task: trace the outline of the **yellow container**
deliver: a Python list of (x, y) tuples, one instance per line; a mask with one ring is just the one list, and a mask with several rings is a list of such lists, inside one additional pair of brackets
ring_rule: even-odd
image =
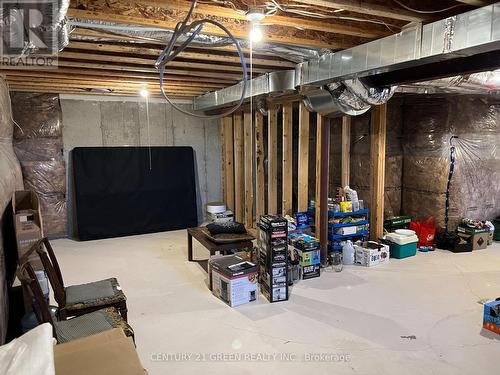
[(343, 212), (352, 212), (353, 210), (352, 206), (352, 202), (350, 201), (342, 201), (344, 202), (340, 202), (340, 211)]

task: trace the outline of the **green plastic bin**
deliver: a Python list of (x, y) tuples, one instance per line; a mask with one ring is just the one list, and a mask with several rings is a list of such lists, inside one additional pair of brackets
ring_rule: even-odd
[(391, 242), (386, 242), (389, 244), (390, 248), (390, 257), (393, 258), (401, 259), (409, 257), (417, 255), (416, 254), (417, 246), (417, 242), (401, 245)]

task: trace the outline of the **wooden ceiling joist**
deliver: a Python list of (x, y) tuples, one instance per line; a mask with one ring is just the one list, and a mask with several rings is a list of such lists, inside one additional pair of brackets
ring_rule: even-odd
[[(118, 64), (85, 62), (69, 60), (59, 59), (58, 64), (59, 67), (73, 67), (106, 70), (112, 70), (130, 72), (141, 72), (158, 74), (158, 70), (153, 67), (142, 66), (124, 65)], [(173, 68), (169, 68), (167, 72), (174, 75), (182, 75), (196, 77), (214, 77), (220, 79), (225, 79), (237, 81), (242, 79), (242, 75), (237, 73), (223, 72), (214, 72), (198, 70), (192, 70)]]
[[(159, 82), (143, 81), (129, 81), (120, 79), (116, 80), (111, 79), (103, 80), (91, 80), (83, 78), (73, 78), (67, 77), (63, 78), (57, 77), (30, 77), (29, 80), (30, 83), (36, 82), (41, 83), (46, 83), (55, 85), (66, 84), (83, 84), (94, 87), (120, 86), (129, 87), (135, 87), (139, 88), (144, 87), (150, 87), (148, 86), (159, 88)], [(224, 86), (209, 83), (189, 82), (166, 81), (165, 84), (167, 88), (194, 89), (200, 89), (206, 91), (217, 89)], [(14, 76), (7, 74), (7, 80), (10, 82), (26, 82), (26, 77)]]
[[(309, 19), (277, 15), (273, 15), (262, 21), (265, 24), (295, 28), (299, 27), (304, 30), (310, 30), (354, 36), (366, 38), (375, 38), (385, 34), (389, 31), (382, 25), (378, 25), (374, 27), (368, 27), (365, 25), (360, 25), (354, 26), (346, 24), (331, 22), (326, 22), (323, 20)], [(194, 10), (193, 14), (200, 16), (213, 16), (239, 20), (247, 22), (245, 15), (241, 12), (236, 12), (233, 8), (199, 3)], [(176, 11), (188, 11), (191, 5), (189, 1), (181, 0), (166, 1), (160, 0), (142, 0), (138, 1), (132, 0), (125, 0), (121, 2), (132, 4), (135, 6), (146, 5)]]
[[(107, 77), (118, 78), (125, 81), (159, 82), (159, 78), (158, 74), (133, 74), (133, 72), (125, 72), (105, 71), (85, 69), (77, 69), (59, 68), (56, 70), (21, 70), (0, 70), (0, 73), (10, 76), (16, 76), (28, 78), (29, 77), (44, 77), (67, 78), (78, 78), (97, 81), (107, 79)], [(228, 85), (228, 81), (226, 80), (203, 77), (198, 79), (194, 83), (192, 77), (186, 76), (167, 75), (166, 78), (167, 81), (189, 82), (195, 84), (199, 82), (202, 84), (207, 83), (220, 84), (220, 86), (224, 86)]]
[[(324, 48), (341, 49), (353, 46), (356, 43), (346, 41), (342, 38), (335, 37), (331, 33), (330, 38), (323, 32), (318, 32), (289, 28), (287, 33), (277, 32), (275, 27), (273, 33), (267, 33), (264, 41), (284, 44), (306, 46), (318, 48)], [(112, 7), (104, 11), (95, 11), (70, 8), (68, 11), (68, 16), (81, 19), (103, 21), (118, 23), (122, 24), (155, 27), (169, 30), (173, 30), (180, 19), (176, 19), (168, 20), (129, 16), (116, 13)], [(245, 23), (238, 25), (226, 25), (236, 38), (248, 39), (249, 26)], [(207, 34), (219, 36), (226, 36), (225, 32), (214, 26), (210, 25), (206, 25), (203, 30)], [(296, 22), (297, 25), (300, 29), (300, 23)]]
[[(86, 50), (98, 52), (110, 52), (126, 54), (131, 54), (149, 56), (156, 58), (160, 55), (162, 49), (147, 48), (138, 46), (122, 45), (103, 43), (81, 42), (71, 41), (65, 50), (79, 49), (80, 50)], [(240, 58), (236, 55), (218, 54), (203, 52), (182, 52), (178, 57), (182, 59), (199, 60), (210, 62), (223, 62), (240, 64)], [(274, 59), (254, 58), (253, 61), (253, 66), (264, 66), (280, 68), (293, 68), (295, 64), (287, 61)], [(248, 61), (246, 65), (250, 65)]]
[[(65, 50), (59, 53), (59, 58), (67, 59), (88, 60), (98, 62), (110, 62), (124, 64), (130, 64), (147, 65), (153, 67), (156, 59), (150, 58), (143, 58), (126, 56), (102, 54), (96, 54), (80, 52), (73, 52)], [(242, 70), (242, 66), (232, 65), (213, 64), (205, 63), (200, 63), (188, 61), (183, 61), (180, 59), (175, 59), (169, 63), (168, 67), (178, 67), (218, 71), (224, 71), (238, 72)], [(254, 67), (253, 71), (256, 73), (265, 73), (269, 71), (269, 69), (258, 67)], [(214, 72), (213, 75), (218, 74)]]
[[(118, 90), (111, 92), (103, 92), (83, 90), (60, 88), (62, 89), (56, 89), (52, 87), (13, 86), (9, 86), (9, 90), (15, 92), (47, 93), (71, 94), (94, 95), (102, 96), (103, 95), (109, 96), (128, 97), (137, 97), (139, 93), (130, 91), (122, 90)], [(174, 93), (176, 94), (171, 94), (170, 98), (178, 98), (189, 99), (193, 97), (193, 94), (178, 93)], [(152, 97), (161, 97), (162, 94), (153, 92), (149, 94)]]
[(340, 10), (340, 9), (356, 13), (365, 14), (369, 14), (375, 16), (383, 17), (411, 22), (422, 22), (429, 18), (429, 15), (415, 13), (404, 9), (391, 1), (386, 1), (384, 5), (383, 5), (367, 1), (341, 0), (292, 0), (292, 2), (308, 5)]

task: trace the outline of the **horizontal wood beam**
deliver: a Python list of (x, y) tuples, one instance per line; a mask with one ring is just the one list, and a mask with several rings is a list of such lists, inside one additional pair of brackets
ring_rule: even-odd
[[(170, 30), (174, 29), (176, 25), (184, 15), (179, 16), (178, 19), (166, 19), (150, 18), (124, 15), (114, 12), (112, 8), (96, 11), (70, 8), (68, 11), (68, 16), (82, 19), (113, 22), (131, 25), (136, 25), (154, 27)], [(318, 35), (309, 39), (302, 36), (307, 32), (298, 30), (294, 35), (281, 35), (275, 30), (271, 33), (267, 33), (263, 41), (298, 46), (296, 45), (323, 48), (341, 49), (350, 47), (354, 44), (333, 38), (330, 40), (324, 36)], [(241, 23), (237, 26), (226, 26), (236, 38), (244, 39), (248, 39), (249, 29), (248, 23), (242, 24)], [(206, 25), (203, 30), (205, 34), (220, 36), (226, 36), (225, 32), (214, 26), (210, 25)]]
[[(22, 70), (0, 69), (0, 73), (10, 76), (30, 77), (67, 78), (98, 81), (109, 78), (119, 78), (124, 81), (159, 82), (159, 78), (158, 74), (135, 74), (132, 72), (121, 72), (85, 69), (58, 68), (53, 70), (48, 71), (47, 69), (31, 70), (22, 69)], [(230, 85), (233, 83), (227, 80), (204, 77), (205, 78), (199, 78), (194, 81), (192, 77), (186, 76), (167, 75), (166, 80), (169, 82), (186, 82), (191, 83), (195, 82), (200, 84), (209, 83), (220, 84), (221, 87)]]
[[(65, 50), (72, 49), (87, 50), (97, 52), (111, 52), (127, 54), (132, 54), (150, 56), (154, 56), (155, 60), (159, 56), (162, 51), (162, 49), (139, 47), (132, 45), (120, 45), (103, 43), (71, 41)], [(240, 64), (240, 59), (238, 55), (216, 54), (204, 52), (182, 52), (177, 58), (196, 60), (222, 62)], [(284, 68), (293, 68), (295, 64), (287, 61), (281, 60), (258, 58), (253, 58), (253, 62), (254, 66), (264, 66)], [(249, 65), (249, 60), (246, 64)]]
[[(361, 26), (355, 26), (338, 23), (333, 20), (317, 20), (309, 18), (300, 17), (292, 17), (279, 15), (267, 16), (264, 22), (272, 26), (274, 25), (295, 28), (299, 25), (301, 29), (310, 30), (368, 38), (374, 38), (387, 33), (388, 30), (382, 26), (376, 26), (369, 28)], [(228, 7), (198, 3), (193, 13), (194, 15), (223, 17), (247, 22), (246, 15), (242, 12), (238, 12), (233, 9)], [(190, 7), (191, 3), (187, 1), (179, 0), (170, 1), (156, 0), (122, 0), (122, 2), (137, 5), (158, 7), (163, 9), (188, 11)]]
[[(43, 87), (49, 88), (55, 92), (59, 92), (59, 90), (67, 88), (80, 90), (84, 91), (84, 89), (92, 89), (109, 90), (113, 91), (118, 90), (124, 90), (130, 92), (134, 92), (137, 96), (142, 87), (135, 87), (115, 85), (101, 86), (90, 84), (66, 84), (61, 83), (56, 85), (48, 83), (42, 82), (14, 82), (8, 80), (9, 86), (16, 87)], [(176, 87), (167, 87), (166, 89), (167, 93), (177, 93), (179, 92), (193, 95), (200, 95), (204, 91), (199, 89), (182, 88)], [(150, 93), (155, 93), (160, 95), (160, 90), (149, 86), (147, 88)]]
[[(123, 91), (123, 90), (107, 93), (87, 91), (83, 90), (73, 89), (60, 89), (56, 90), (52, 87), (41, 87), (19, 86), (9, 86), (9, 91), (14, 92), (22, 92), (45, 93), (70, 94), (87, 95), (97, 95), (129, 97), (136, 97), (138, 96), (136, 92)], [(171, 98), (182, 98), (187, 99), (192, 98), (193, 94), (177, 93), (175, 94), (171, 94)], [(161, 95), (156, 93), (150, 93), (150, 97), (161, 97)]]
[[(412, 22), (421, 22), (431, 17), (424, 15), (409, 11), (395, 5), (381, 5), (365, 1), (343, 0), (292, 0), (293, 2), (332, 9), (341, 9), (352, 12), (363, 14), (368, 14), (376, 16)], [(396, 4), (391, 1), (392, 4)]]
[[(155, 59), (151, 58), (152, 59), (116, 55), (100, 54), (95, 54), (80, 52), (69, 52), (65, 50), (60, 52), (58, 58), (85, 60), (104, 62), (123, 63), (131, 64), (148, 65), (154, 68)], [(198, 69), (217, 71), (224, 71), (238, 72), (242, 70), (242, 66), (230, 65), (197, 63), (184, 61), (174, 60), (169, 63), (169, 67), (178, 67)], [(258, 68), (253, 67), (253, 71), (256, 73), (266, 73), (270, 69)]]
[[(118, 64), (91, 62), (82, 62), (70, 60), (65, 60), (59, 57), (58, 62), (58, 67), (72, 67), (105, 70), (111, 70), (131, 72), (142, 72), (159, 74), (157, 69), (153, 67), (143, 66), (137, 66)], [(172, 68), (166, 73), (176, 75), (182, 75), (196, 77), (215, 77), (221, 79), (229, 79), (234, 81), (238, 81), (242, 79), (242, 75), (237, 73), (223, 72), (213, 72), (198, 70)], [(0, 69), (2, 66), (0, 63)], [(47, 72), (47, 69), (43, 70)]]
[[(159, 89), (159, 82), (133, 81), (127, 81), (119, 79), (115, 80), (110, 79), (106, 80), (73, 79), (69, 77), (61, 78), (47, 77), (34, 77), (12, 76), (7, 73), (6, 75), (9, 82), (24, 82), (28, 83), (37, 82), (42, 82), (55, 85), (66, 84), (74, 84), (78, 85), (83, 84), (88, 86), (97, 87), (119, 86), (135, 88), (149, 87)], [(184, 82), (172, 81), (165, 84), (166, 87), (175, 87), (191, 89), (196, 89), (202, 91), (214, 90), (221, 87), (220, 85), (208, 84), (201, 84), (197, 82)]]

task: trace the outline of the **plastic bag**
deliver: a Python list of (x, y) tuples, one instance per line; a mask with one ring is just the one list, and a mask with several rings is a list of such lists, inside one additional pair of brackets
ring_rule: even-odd
[(434, 246), (435, 240), (436, 231), (435, 222), (434, 218), (430, 217), (424, 221), (412, 221), (410, 224), (410, 229), (416, 232), (419, 240), (418, 243), (418, 248), (423, 246), (428, 247)]

